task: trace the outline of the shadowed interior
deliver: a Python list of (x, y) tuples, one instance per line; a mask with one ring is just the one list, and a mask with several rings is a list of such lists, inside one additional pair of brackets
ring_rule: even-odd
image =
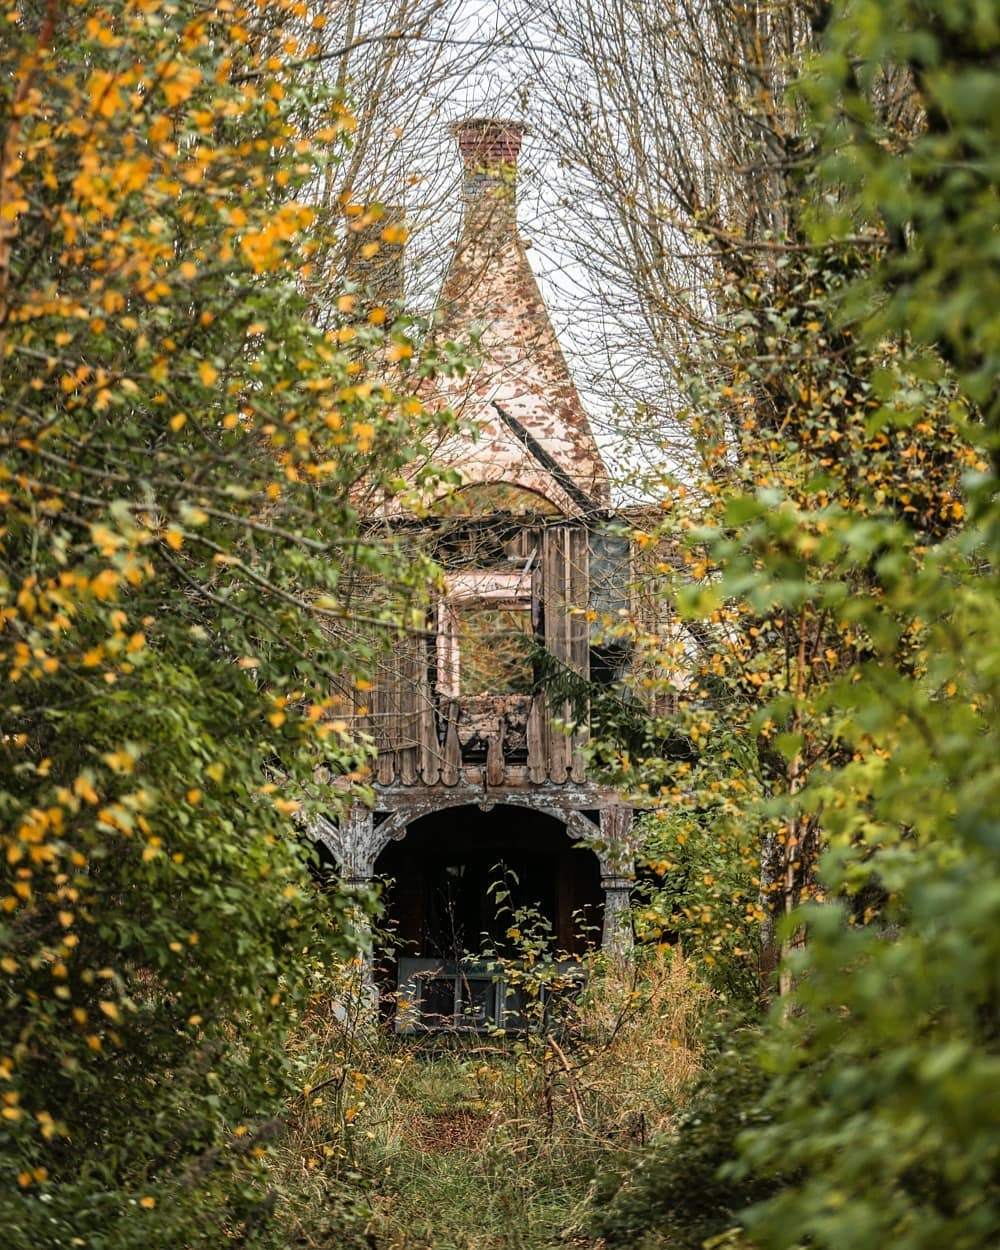
[[(394, 985), (398, 955), (454, 960), (482, 950), (485, 942), (504, 949), (513, 907), (532, 906), (551, 924), (555, 948), (575, 955), (600, 941), (603, 899), (597, 857), (588, 849), (575, 846), (564, 825), (553, 817), (525, 808), (501, 805), (485, 813), (476, 806), (462, 806), (430, 814), (411, 823), (403, 841), (390, 843), (377, 860), (376, 873), (384, 882), (385, 922), (390, 932), (392, 953), (379, 959), (379, 980)], [(496, 887), (500, 882), (510, 897), (498, 900)]]

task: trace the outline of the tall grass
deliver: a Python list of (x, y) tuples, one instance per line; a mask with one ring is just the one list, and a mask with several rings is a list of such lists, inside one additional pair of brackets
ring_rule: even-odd
[(352, 972), (303, 1019), (295, 1056), (302, 1070), (303, 1094), (291, 1111), (288, 1132), (270, 1160), (273, 1180), (289, 1231), (288, 1245), (316, 1250), (371, 1248), (395, 1250), (535, 1250), (577, 1238), (594, 1173), (613, 1155), (621, 1162), (668, 1126), (699, 1068), (698, 1026), (709, 997), (678, 951), (648, 950), (627, 966), (592, 961), (586, 990), (543, 1026), (517, 1036), (459, 1035), (402, 1039), (374, 1022), (351, 985)]

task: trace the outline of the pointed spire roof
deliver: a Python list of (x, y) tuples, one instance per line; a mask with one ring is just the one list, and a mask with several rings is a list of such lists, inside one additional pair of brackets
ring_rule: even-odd
[(517, 163), (525, 127), (516, 121), (473, 117), (452, 126), (464, 167), (462, 228), (444, 284), (439, 309), (444, 337), (465, 340), (473, 329), (479, 329), (481, 365), (463, 380), (449, 380), (439, 388), (440, 398), (481, 428), (477, 441), (455, 440), (444, 449), (448, 463), (460, 471), (465, 483), (508, 482), (543, 495), (572, 516), (608, 506), (608, 475), (528, 260), (516, 219)]

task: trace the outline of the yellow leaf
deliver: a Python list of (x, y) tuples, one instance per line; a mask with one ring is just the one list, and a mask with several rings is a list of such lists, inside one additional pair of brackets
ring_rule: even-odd
[(218, 371), (207, 361), (202, 361), (198, 367), (199, 376), (203, 384), (207, 387), (212, 386), (218, 378)]
[(73, 786), (74, 793), (88, 803), (95, 805), (99, 802), (98, 796), (87, 773), (82, 773), (75, 780)]
[(6, 202), (0, 210), (0, 220), (9, 221), (13, 221), (22, 213), (26, 212), (29, 206), (28, 200), (21, 198), (16, 198)]
[(156, 1199), (151, 1196), (144, 1196), (139, 1199), (139, 1206), (148, 1210), (155, 1208), (156, 1204)]
[(114, 75), (106, 71), (95, 71), (88, 80), (88, 87), (91, 111), (97, 113), (106, 118), (110, 118), (122, 105), (122, 99), (120, 91), (116, 84)]
[(120, 1012), (118, 1006), (114, 1002), (107, 1000), (101, 1000), (98, 1005), (102, 1013), (108, 1018), (117, 1023), (121, 1018)]
[(170, 527), (164, 531), (163, 535), (164, 539), (169, 547), (174, 550), (180, 550), (183, 544), (184, 536), (182, 532), (174, 527)]
[(107, 600), (114, 595), (120, 580), (118, 575), (113, 569), (104, 569), (91, 580), (90, 590), (98, 600)]
[(166, 69), (162, 83), (162, 90), (169, 106), (172, 107), (188, 99), (201, 81), (201, 73), (195, 66), (178, 66), (174, 63)]

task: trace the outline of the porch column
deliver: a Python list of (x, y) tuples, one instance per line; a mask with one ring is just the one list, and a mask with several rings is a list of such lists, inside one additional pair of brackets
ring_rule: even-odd
[(630, 905), (630, 893), (634, 878), (634, 847), (631, 839), (632, 813), (630, 808), (620, 805), (600, 811), (602, 849), (600, 853), (601, 884), (604, 894), (604, 915), (602, 937), (602, 950), (619, 959), (631, 954), (634, 944)]
[[(374, 813), (367, 808), (355, 803), (351, 808), (345, 820), (342, 840), (343, 854), (341, 865), (341, 880), (343, 885), (352, 891), (369, 887), (374, 876), (374, 864), (377, 854), (374, 832)], [(358, 905), (347, 912), (347, 922), (359, 949), (360, 973), (360, 991), (363, 1004), (374, 1009), (378, 1003), (378, 993), (374, 978), (372, 937), (370, 921)]]
[[(367, 888), (374, 878), (374, 864), (383, 842), (376, 836), (373, 811), (355, 803), (338, 826), (320, 816), (312, 835), (324, 843), (337, 861), (342, 885), (351, 891)], [(370, 1006), (377, 1006), (377, 990), (374, 984), (371, 927), (368, 918), (360, 906), (347, 909), (345, 922), (359, 949), (361, 998)]]

